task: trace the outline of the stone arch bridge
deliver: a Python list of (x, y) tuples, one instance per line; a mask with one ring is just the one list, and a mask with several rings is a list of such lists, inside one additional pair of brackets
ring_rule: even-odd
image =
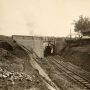
[[(46, 37), (32, 36), (28, 36), (16, 35), (12, 35), (12, 39), (18, 42), (18, 43), (23, 45), (30, 50), (33, 49), (40, 58), (43, 58), (45, 55), (45, 50), (47, 46), (49, 46), (53, 48), (54, 49), (50, 49), (53, 50), (50, 52), (53, 52), (55, 54), (59, 53), (62, 48), (64, 47), (65, 43), (64, 38), (56, 37)], [(50, 50), (48, 49), (47, 49), (46, 52)]]

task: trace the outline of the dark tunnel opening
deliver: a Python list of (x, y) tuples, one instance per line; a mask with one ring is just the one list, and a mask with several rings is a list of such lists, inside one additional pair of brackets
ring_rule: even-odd
[(51, 56), (51, 55), (55, 55), (55, 45), (51, 44), (51, 45), (46, 46), (44, 52), (44, 57)]

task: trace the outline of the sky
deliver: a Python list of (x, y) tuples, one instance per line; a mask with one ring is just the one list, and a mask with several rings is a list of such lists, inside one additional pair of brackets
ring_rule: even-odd
[(74, 29), (73, 20), (78, 20), (78, 17), (81, 15), (85, 16), (90, 17), (90, 0), (0, 0), (0, 34), (3, 35), (30, 35), (47, 36), (60, 36), (58, 37), (67, 36), (70, 32), (70, 28), (72, 33), (73, 33)]

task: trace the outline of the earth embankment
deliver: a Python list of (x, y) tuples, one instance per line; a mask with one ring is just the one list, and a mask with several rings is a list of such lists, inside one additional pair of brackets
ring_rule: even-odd
[(62, 56), (66, 59), (63, 59), (68, 62), (70, 62), (80, 67), (85, 70), (89, 71), (90, 73), (90, 45), (87, 44), (87, 45), (71, 46), (66, 46), (63, 50), (63, 51), (58, 54)]

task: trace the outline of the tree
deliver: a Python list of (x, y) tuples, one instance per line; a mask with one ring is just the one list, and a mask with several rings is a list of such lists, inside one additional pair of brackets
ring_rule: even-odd
[(79, 17), (79, 20), (75, 21), (77, 20), (74, 20), (74, 31), (77, 32), (81, 32), (81, 34), (83, 30), (84, 31), (88, 29), (90, 29), (90, 19), (87, 17), (83, 17), (81, 14)]

